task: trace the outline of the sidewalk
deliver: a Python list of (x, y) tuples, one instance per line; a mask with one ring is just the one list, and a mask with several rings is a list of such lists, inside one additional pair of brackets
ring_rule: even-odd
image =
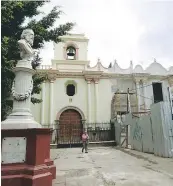
[[(168, 175), (173, 176), (173, 158), (164, 158), (156, 156), (155, 155), (141, 152), (129, 149), (118, 149), (121, 150), (123, 152), (124, 152), (132, 156), (137, 158), (138, 159), (142, 159), (147, 162), (147, 161), (151, 163), (152, 165), (152, 170), (159, 172), (161, 172)], [(173, 177), (172, 178), (173, 180)]]
[(115, 148), (107, 147), (95, 147), (93, 148), (89, 148), (89, 153), (87, 154), (81, 152), (81, 148), (55, 149), (51, 149), (51, 157), (53, 158), (57, 168), (57, 178), (58, 179), (54, 180), (53, 186), (115, 186), (113, 185), (120, 186), (173, 186), (173, 159), (169, 159), (159, 158), (154, 156), (150, 154), (146, 154), (130, 150), (119, 150)]

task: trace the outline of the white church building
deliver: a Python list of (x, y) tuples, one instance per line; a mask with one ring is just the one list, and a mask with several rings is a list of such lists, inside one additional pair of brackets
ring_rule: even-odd
[(52, 59), (52, 65), (40, 66), (38, 70), (41, 73), (46, 76), (46, 80), (42, 85), (42, 92), (38, 97), (42, 99), (42, 103), (33, 105), (31, 110), (35, 120), (43, 125), (48, 125), (55, 124), (58, 120), (58, 123), (70, 125), (72, 123), (77, 125), (84, 122), (89, 123), (94, 123), (109, 122), (111, 118), (116, 117), (117, 114), (124, 114), (128, 111), (135, 113), (145, 113), (150, 111), (150, 105), (160, 101), (169, 101), (172, 105), (173, 95), (173, 66), (170, 67), (169, 70), (165, 69), (162, 65), (155, 61), (145, 69), (140, 65), (134, 67), (131, 61), (129, 67), (125, 69), (120, 68), (116, 61), (114, 63), (111, 67), (107, 68), (103, 66), (99, 59), (94, 67), (90, 67), (90, 62), (87, 57), (88, 45), (89, 40), (82, 34), (72, 34), (61, 37), (62, 41), (58, 44), (54, 43), (54, 59)]

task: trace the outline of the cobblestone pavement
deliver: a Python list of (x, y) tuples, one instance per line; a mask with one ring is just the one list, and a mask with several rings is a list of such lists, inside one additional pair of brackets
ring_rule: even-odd
[(122, 151), (112, 147), (95, 147), (89, 149), (89, 154), (82, 153), (80, 148), (54, 149), (51, 150), (51, 156), (55, 163), (57, 168), (57, 178), (53, 182), (53, 186), (117, 186), (173, 186), (173, 159), (162, 158), (156, 157), (150, 154), (146, 154), (134, 151)]

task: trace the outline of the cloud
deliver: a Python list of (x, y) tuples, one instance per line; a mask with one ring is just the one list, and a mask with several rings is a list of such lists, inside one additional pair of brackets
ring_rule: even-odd
[(138, 44), (138, 58), (146, 61), (150, 59), (151, 61), (151, 58), (155, 58), (160, 62), (167, 66), (173, 65), (173, 34), (173, 24), (171, 21), (173, 18), (173, 13), (172, 9), (173, 5), (173, 2), (158, 2), (152, 1), (147, 3), (139, 4), (136, 6), (131, 7), (131, 8), (138, 16), (138, 21), (142, 24), (143, 24), (145, 28), (145, 32), (143, 33), (139, 39)]
[[(131, 60), (133, 60), (135, 65), (142, 61), (143, 65), (146, 66), (155, 58), (166, 67), (173, 65), (173, 13), (172, 9), (173, 5), (173, 1), (166, 1), (164, 2), (144, 0), (139, 1), (131, 0), (127, 1), (121, 0), (122, 1), (114, 0), (72, 0), (60, 0), (58, 1), (52, 1), (45, 6), (43, 10), (49, 11), (53, 6), (58, 5), (62, 6), (62, 10), (66, 13), (61, 18), (57, 20), (55, 26), (69, 21), (76, 22), (76, 26), (72, 32), (79, 33), (84, 33), (89, 38), (88, 57), (91, 62), (91, 65), (95, 65), (97, 57), (101, 58), (103, 65), (108, 66), (110, 62), (116, 58), (121, 67), (126, 68), (129, 66)], [(42, 51), (45, 64), (48, 64), (53, 57), (53, 45), (46, 45), (47, 47)]]

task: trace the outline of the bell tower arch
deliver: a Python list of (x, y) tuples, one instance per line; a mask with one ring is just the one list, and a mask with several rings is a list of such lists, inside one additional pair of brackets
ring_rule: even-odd
[(86, 38), (84, 34), (70, 34), (68, 35), (60, 36), (61, 42), (57, 43), (54, 43), (54, 58), (52, 61), (52, 65), (54, 69), (58, 69), (60, 71), (64, 71), (68, 70), (81, 71), (85, 70), (89, 64), (88, 57), (87, 58), (88, 48), (88, 38)]

